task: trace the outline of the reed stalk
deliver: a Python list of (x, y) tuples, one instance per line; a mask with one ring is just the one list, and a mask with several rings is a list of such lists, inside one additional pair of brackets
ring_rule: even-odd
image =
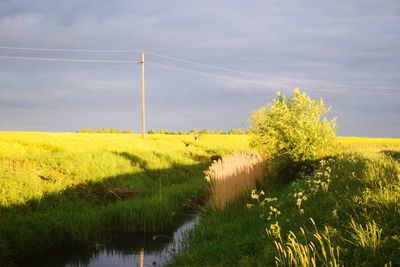
[(256, 152), (253, 151), (249, 152), (237, 152), (230, 155), (224, 156), (218, 160), (215, 160), (209, 168), (209, 169), (205, 171), (205, 178), (209, 183), (211, 191), (210, 203), (212, 207), (218, 210), (223, 210), (226, 205), (244, 192), (254, 188), (257, 182), (262, 180), (263, 176), (263, 169), (264, 165), (262, 156)]

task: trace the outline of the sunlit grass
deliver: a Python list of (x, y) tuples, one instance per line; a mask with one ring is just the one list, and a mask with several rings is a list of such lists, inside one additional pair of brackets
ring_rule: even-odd
[[(302, 227), (300, 227), (299, 239), (294, 232), (290, 231), (285, 240), (274, 241), (274, 244), (277, 249), (278, 254), (275, 258), (277, 266), (294, 267), (313, 267), (322, 266), (333, 267), (344, 266), (340, 261), (340, 246), (334, 246), (331, 241), (331, 235), (329, 228), (325, 226), (323, 231), (318, 230), (313, 220), (311, 219), (314, 229), (310, 231)], [(312, 233), (311, 240), (308, 236), (310, 232)]]
[[(114, 134), (86, 134), (64, 133), (30, 133), (0, 132), (0, 202), (0, 206), (6, 207), (11, 205), (22, 204), (29, 200), (34, 198), (38, 199), (47, 192), (55, 192), (60, 191), (68, 187), (91, 181), (95, 182), (127, 173), (132, 174), (137, 174), (147, 170), (160, 170), (170, 168), (177, 164), (182, 165), (192, 165), (208, 159), (215, 154), (225, 154), (234, 150), (248, 150), (247, 136), (231, 136), (209, 135), (201, 136), (195, 143), (192, 136), (148, 135), (144, 141), (140, 139), (140, 135)], [(192, 142), (187, 148), (184, 142)], [(128, 155), (135, 155), (131, 160)]]

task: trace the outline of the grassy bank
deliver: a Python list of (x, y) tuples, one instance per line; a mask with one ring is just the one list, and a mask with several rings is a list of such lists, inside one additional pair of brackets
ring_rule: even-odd
[(264, 188), (265, 195), (258, 190), (248, 197), (240, 199), (220, 212), (214, 210), (205, 216), (198, 227), (188, 237), (187, 248), (177, 256), (171, 266), (275, 266), (277, 260), (280, 266), (313, 266), (311, 261), (316, 260), (316, 266), (400, 266), (400, 139), (344, 138), (340, 138), (343, 148), (334, 156), (321, 160), (312, 174), (303, 176), (299, 179), (274, 188)]
[(33, 133), (0, 132), (0, 265), (10, 261), (13, 257), (39, 253), (48, 250), (84, 244), (106, 231), (151, 231), (170, 227), (176, 213), (198, 193), (205, 185), (203, 172), (209, 164), (212, 156), (226, 154), (236, 150), (248, 150), (247, 136), (236, 136), (212, 135), (202, 136), (196, 141), (190, 135), (182, 136), (152, 135), (141, 141), (139, 135), (121, 134), (34, 133)]

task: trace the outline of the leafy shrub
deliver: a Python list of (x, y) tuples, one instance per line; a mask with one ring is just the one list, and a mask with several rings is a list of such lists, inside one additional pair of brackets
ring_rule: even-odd
[(253, 135), (251, 145), (260, 149), (263, 153), (271, 158), (287, 160), (294, 163), (314, 160), (326, 155), (333, 146), (336, 134), (336, 117), (329, 121), (324, 115), (330, 111), (330, 108), (326, 108), (322, 99), (318, 101), (312, 99), (305, 93), (295, 87), (293, 96), (289, 97), (282, 95), (278, 92), (273, 102), (261, 108), (252, 114), (250, 131)]

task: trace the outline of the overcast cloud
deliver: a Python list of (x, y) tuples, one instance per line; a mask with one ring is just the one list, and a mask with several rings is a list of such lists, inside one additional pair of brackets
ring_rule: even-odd
[[(41, 0), (36, 1), (0, 0), (0, 46), (85, 49), (145, 50), (146, 54), (147, 129), (188, 130), (192, 128), (226, 129), (246, 126), (251, 112), (272, 100), (276, 91), (290, 93), (297, 85), (315, 98), (322, 97), (338, 117), (339, 135), (400, 137), (400, 0), (312, 1), (241, 1), (237, 0), (225, 1), (206, 0), (200, 1), (94, 1), (71, 0), (67, 1)], [(134, 63), (117, 64), (23, 61), (0, 59), (0, 130), (74, 131), (80, 128), (115, 127), (140, 131), (140, 67)], [(0, 49), (0, 56), (12, 56), (123, 60), (138, 60), (138, 53), (99, 53), (31, 51)], [(237, 73), (186, 64), (153, 55), (149, 52), (239, 70)]]

